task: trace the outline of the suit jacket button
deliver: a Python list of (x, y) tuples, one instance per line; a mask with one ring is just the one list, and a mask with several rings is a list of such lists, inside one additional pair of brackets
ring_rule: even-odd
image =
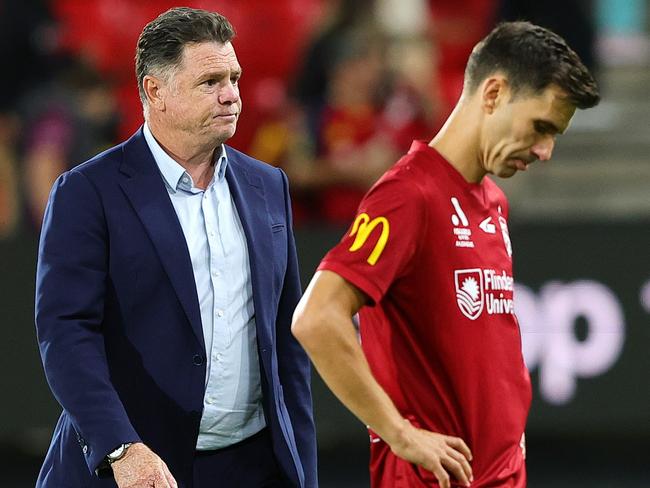
[(197, 354), (193, 356), (193, 364), (197, 366), (199, 366), (203, 364), (203, 357), (199, 354)]
[(88, 450), (88, 446), (86, 445), (84, 445), (82, 449), (83, 453), (86, 454), (87, 454)]

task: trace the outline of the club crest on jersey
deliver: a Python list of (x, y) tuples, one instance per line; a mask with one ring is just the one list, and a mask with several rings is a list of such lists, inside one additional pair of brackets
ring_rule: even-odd
[(473, 269), (455, 270), (455, 280), (456, 300), (460, 310), (465, 316), (471, 320), (477, 319), (483, 310), (484, 304), (484, 293), (483, 274), (481, 269), (477, 268)]
[(381, 233), (372, 251), (367, 259), (369, 265), (374, 266), (381, 255), (387, 243), (390, 231), (390, 226), (388, 220), (382, 216), (371, 219), (367, 213), (361, 213), (356, 217), (349, 235), (356, 236), (354, 241), (349, 249), (350, 252), (355, 252), (362, 248), (370, 236), (377, 227), (381, 225)]

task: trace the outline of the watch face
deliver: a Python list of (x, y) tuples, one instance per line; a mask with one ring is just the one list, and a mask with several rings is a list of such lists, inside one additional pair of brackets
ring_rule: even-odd
[(109, 453), (107, 457), (108, 457), (109, 461), (114, 461), (119, 459), (124, 454), (125, 448), (126, 446), (123, 444), (113, 451), (113, 452)]

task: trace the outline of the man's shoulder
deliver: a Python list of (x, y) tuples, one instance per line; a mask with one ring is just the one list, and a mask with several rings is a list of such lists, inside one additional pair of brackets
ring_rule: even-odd
[(428, 175), (426, 169), (421, 163), (420, 158), (410, 152), (401, 157), (392, 167), (387, 170), (371, 189), (372, 192), (378, 192), (387, 193), (390, 198), (410, 198), (416, 195), (420, 197), (423, 193), (423, 186), (427, 185)]
[(140, 129), (128, 139), (120, 143), (108, 148), (82, 163), (74, 167), (69, 171), (81, 173), (88, 178), (95, 181), (100, 187), (104, 181), (115, 179), (120, 172), (124, 171), (128, 174), (137, 173), (147, 167), (146, 161), (150, 158), (153, 163), (152, 157), (142, 133), (142, 129)]
[(73, 167), (70, 171), (75, 172), (79, 172), (92, 179), (104, 179), (117, 174), (124, 160), (126, 147), (145, 143), (141, 131), (139, 131), (127, 140), (108, 148), (89, 159)]
[(105, 150), (82, 163), (81, 163), (70, 170), (81, 172), (87, 175), (112, 169), (122, 161), (122, 148), (125, 143), (121, 143)]

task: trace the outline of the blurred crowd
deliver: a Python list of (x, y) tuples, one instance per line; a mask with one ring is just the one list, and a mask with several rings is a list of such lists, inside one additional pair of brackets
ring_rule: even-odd
[[(237, 133), (230, 144), (266, 162), (283, 167), (291, 181), (296, 225), (316, 221), (337, 225), (349, 223), (363, 194), (415, 139), (429, 139), (442, 124), (461, 91), (464, 66), (471, 48), (498, 20), (529, 19), (562, 33), (589, 66), (594, 69), (592, 8), (589, 0), (549, 0), (545, 2), (516, 0), (273, 0), (197, 0), (183, 2), (189, 6), (219, 11), (230, 19), (238, 33), (234, 43), (244, 71), (241, 86), (244, 108)], [(0, 0), (0, 55), (5, 67), (0, 82), (0, 240), (16, 234), (20, 229), (37, 233), (52, 182), (59, 174), (131, 135), (143, 122), (133, 68), (134, 46), (143, 25), (166, 9), (179, 4), (168, 0)]]

